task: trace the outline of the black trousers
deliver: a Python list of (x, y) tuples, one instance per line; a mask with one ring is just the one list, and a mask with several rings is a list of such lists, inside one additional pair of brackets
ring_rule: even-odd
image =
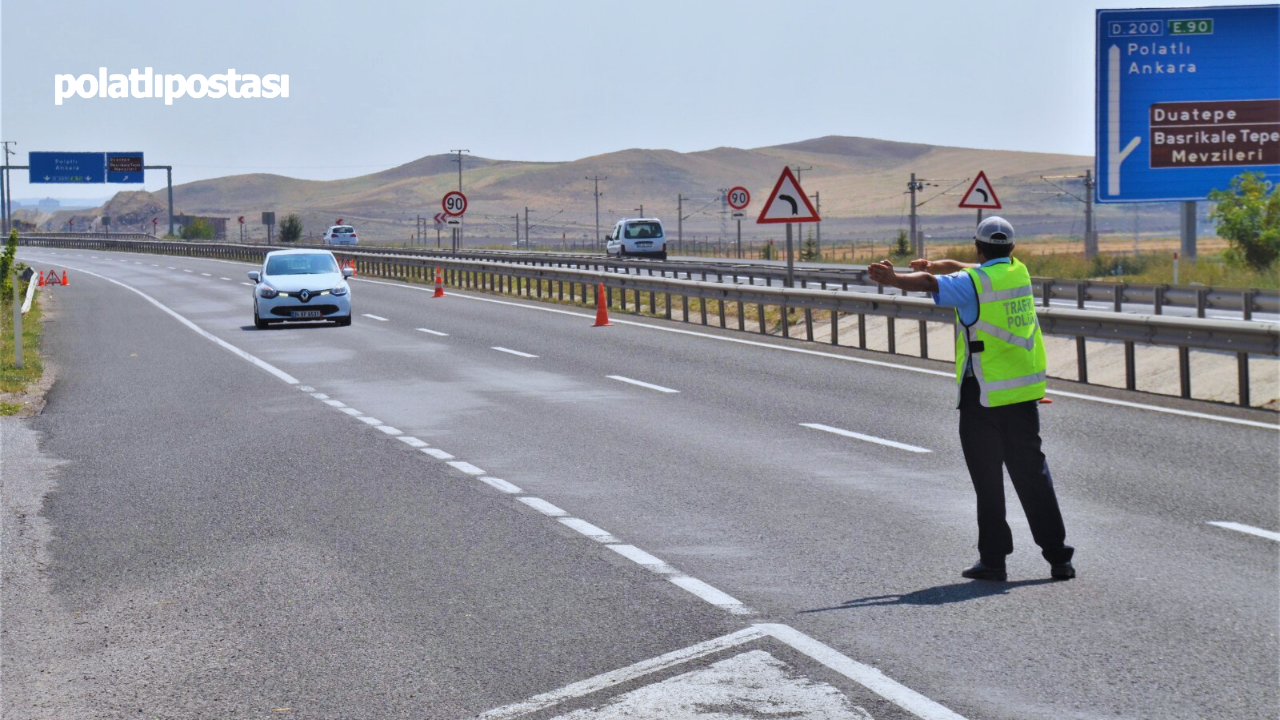
[(1041, 448), (1038, 402), (1033, 401), (991, 408), (980, 405), (978, 382), (972, 377), (965, 377), (961, 387), (959, 434), (967, 466), (977, 495), (978, 545), (981, 562), (988, 566), (1004, 567), (1006, 557), (1014, 550), (1011, 532), (1006, 520), (1003, 468), (1007, 467), (1011, 480), (1028, 520), (1031, 532), (1045, 559), (1052, 564), (1065, 563), (1073, 557), (1074, 549), (1065, 543), (1065, 530), (1047, 462)]

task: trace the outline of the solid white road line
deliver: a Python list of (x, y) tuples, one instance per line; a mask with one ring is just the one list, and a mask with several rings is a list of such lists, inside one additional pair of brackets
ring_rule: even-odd
[(719, 607), (733, 614), (752, 614), (752, 611), (741, 602), (731, 596), (701, 580), (693, 577), (682, 575), (678, 575), (667, 578), (669, 581), (711, 604)]
[(673, 389), (617, 375), (608, 375), (607, 378), (665, 393), (678, 393), (681, 391)]
[[(708, 339), (838, 360), (954, 379), (954, 372), (922, 368), (896, 363), (843, 355), (803, 348), (716, 335), (678, 328), (658, 326), (614, 317), (610, 320), (615, 324), (632, 326)], [(1139, 403), (1115, 400), (1059, 390), (1049, 390), (1049, 395), (1115, 405), (1168, 414), (1280, 431), (1280, 424), (1253, 421)], [(589, 319), (595, 319), (593, 315), (550, 307), (542, 307), (521, 303), (456, 293), (452, 293), (454, 297)], [(360, 278), (362, 282), (384, 285), (422, 292), (430, 292), (430, 288), (422, 288), (396, 283)]]
[(454, 460), (447, 463), (446, 464), (460, 471), (470, 475), (477, 476), (485, 475), (485, 471), (470, 463), (463, 461)]
[(413, 436), (402, 435), (396, 439), (414, 448), (422, 448), (427, 446), (427, 443)]
[(367, 313), (363, 313), (362, 316), (378, 321), (387, 322), (388, 320), (387, 318)]
[(372, 426), (375, 425), (383, 425), (382, 421), (372, 417), (368, 416), (357, 416), (357, 419), (363, 422)]
[(149, 295), (129, 285), (93, 272), (60, 263), (51, 263), (101, 279), (133, 292), (203, 337), (273, 375), (291, 385), (299, 384), (298, 380), (282, 370), (223, 340), (210, 333)]
[(418, 331), (433, 335), (444, 337), (448, 337), (447, 333), (437, 331), (425, 328), (417, 328)]
[(647, 660), (568, 685), (557, 690), (539, 695), (517, 703), (488, 711), (478, 716), (478, 720), (504, 720), (530, 714), (575, 698), (583, 697), (620, 684), (624, 683), (759, 639), (765, 635), (761, 630), (751, 627)]
[(801, 426), (863, 441), (882, 445), (916, 453), (931, 453), (929, 449), (872, 436), (816, 423), (800, 423)]
[(454, 458), (452, 454), (437, 448), (421, 448), (421, 452), (437, 459), (444, 460), (450, 460)]
[(618, 543), (619, 541), (617, 537), (590, 523), (579, 518), (567, 517), (561, 517), (559, 522), (576, 531), (594, 540), (604, 543)]
[(536, 358), (539, 356), (536, 355), (514, 350), (503, 347), (496, 346), (491, 348), (492, 349), (501, 352), (525, 358)]
[(1248, 534), (1280, 542), (1280, 533), (1266, 530), (1252, 526), (1234, 522), (1214, 521), (1207, 522), (1207, 524)]
[(831, 669), (869, 689), (923, 720), (966, 720), (962, 716), (917, 692), (891, 679), (875, 668), (855, 661), (832, 648), (787, 625), (777, 624), (757, 624), (755, 628), (784, 643)]
[(516, 499), (546, 515), (554, 517), (561, 517), (569, 515), (566, 511), (541, 498), (525, 496)]
[(510, 494), (518, 494), (522, 492), (520, 488), (509, 482), (498, 478), (487, 476), (477, 478), (481, 481), (502, 492)]
[(677, 570), (667, 563), (641, 549), (631, 545), (612, 544), (607, 547), (628, 559), (657, 574), (668, 575), (677, 574)]

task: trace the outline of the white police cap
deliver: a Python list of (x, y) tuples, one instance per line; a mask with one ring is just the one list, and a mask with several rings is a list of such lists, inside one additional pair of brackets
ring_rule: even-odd
[(997, 245), (1013, 244), (1014, 232), (1012, 225), (1004, 219), (998, 216), (991, 216), (983, 220), (978, 226), (974, 239), (981, 242)]

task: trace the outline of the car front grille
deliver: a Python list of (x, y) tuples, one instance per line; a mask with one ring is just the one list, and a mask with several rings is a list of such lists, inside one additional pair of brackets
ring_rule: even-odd
[(338, 306), (334, 304), (321, 304), (310, 303), (304, 304), (281, 306), (273, 307), (270, 311), (272, 315), (289, 318), (294, 311), (319, 311), (324, 315), (329, 315), (338, 311)]

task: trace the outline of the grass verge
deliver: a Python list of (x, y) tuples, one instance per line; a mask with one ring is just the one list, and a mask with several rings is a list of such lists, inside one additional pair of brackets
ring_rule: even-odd
[[(42, 320), (41, 297), (37, 294), (28, 313), (23, 316), (23, 348), (24, 366), (20, 369), (14, 365), (13, 311), (12, 298), (6, 298), (0, 305), (0, 321), (3, 325), (0, 331), (0, 395), (21, 395), (42, 379), (44, 368), (40, 352), (40, 345), (42, 334)], [(17, 414), (23, 407), (23, 402), (13, 402), (6, 399), (0, 401), (0, 416)]]

